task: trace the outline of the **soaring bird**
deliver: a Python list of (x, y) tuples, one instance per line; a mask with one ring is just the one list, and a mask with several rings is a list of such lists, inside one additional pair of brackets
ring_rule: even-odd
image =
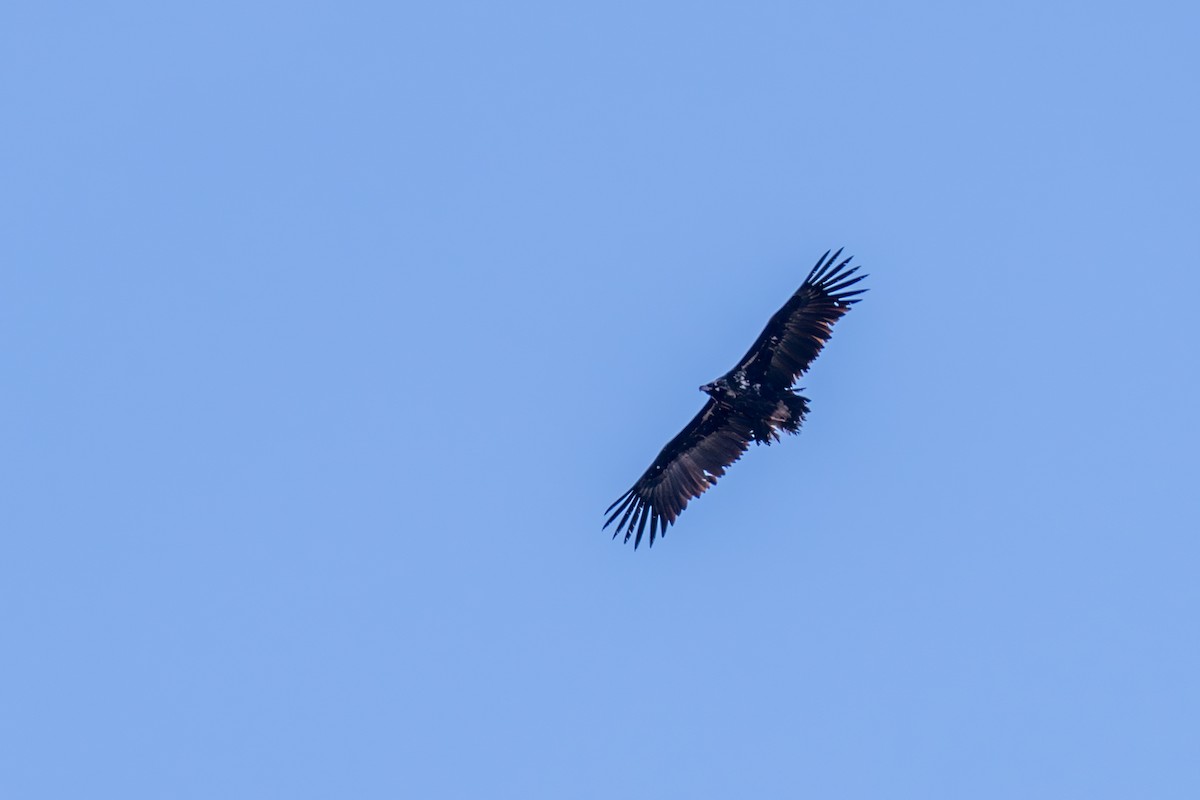
[(797, 434), (808, 411), (808, 400), (792, 388), (799, 377), (804, 374), (830, 337), (833, 326), (860, 298), (865, 289), (848, 290), (866, 275), (854, 276), (859, 267), (848, 268), (851, 257), (839, 261), (842, 250), (823, 254), (800, 287), (771, 319), (747, 353), (729, 373), (698, 388), (710, 398), (697, 415), (666, 445), (638, 481), (606, 510), (605, 529), (619, 518), (612, 538), (623, 532), (625, 543), (633, 536), (636, 550), (649, 523), (650, 545), (672, 525), (691, 499), (701, 496), (748, 448), (751, 441), (764, 445), (780, 439), (780, 431)]

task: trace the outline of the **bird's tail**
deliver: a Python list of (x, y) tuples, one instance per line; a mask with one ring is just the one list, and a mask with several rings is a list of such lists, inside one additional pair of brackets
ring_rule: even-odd
[(791, 391), (784, 391), (772, 406), (768, 405), (762, 409), (762, 415), (753, 423), (753, 437), (756, 442), (769, 445), (782, 439), (779, 432), (798, 433), (808, 410), (807, 399)]
[(780, 416), (784, 418), (779, 423), (780, 427), (792, 434), (798, 433), (808, 411), (808, 403), (807, 398), (789, 391), (784, 393), (780, 402)]

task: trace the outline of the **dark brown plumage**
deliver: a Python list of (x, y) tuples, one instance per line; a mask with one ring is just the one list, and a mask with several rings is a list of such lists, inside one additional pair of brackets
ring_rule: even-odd
[(614, 538), (623, 531), (626, 543), (632, 535), (636, 550), (649, 524), (650, 545), (672, 525), (689, 502), (711, 487), (753, 442), (769, 444), (780, 439), (779, 430), (797, 434), (808, 410), (807, 400), (791, 389), (797, 379), (806, 371), (830, 337), (833, 324), (850, 309), (864, 289), (847, 291), (866, 275), (852, 277), (858, 268), (847, 268), (850, 257), (836, 264), (841, 252), (823, 254), (799, 289), (772, 318), (741, 361), (728, 374), (700, 388), (711, 397), (692, 421), (665, 446), (649, 468), (632, 487), (606, 510), (605, 528), (617, 521)]

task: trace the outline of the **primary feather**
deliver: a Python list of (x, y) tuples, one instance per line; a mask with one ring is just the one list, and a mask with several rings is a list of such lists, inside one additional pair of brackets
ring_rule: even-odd
[(624, 542), (633, 537), (635, 550), (649, 526), (649, 543), (664, 535), (690, 501), (704, 493), (747, 450), (751, 442), (768, 444), (779, 439), (779, 432), (797, 433), (808, 411), (807, 399), (793, 392), (794, 382), (805, 373), (830, 337), (833, 324), (845, 314), (865, 290), (849, 290), (866, 275), (855, 276), (858, 267), (849, 267), (850, 257), (838, 262), (842, 250), (821, 257), (801, 286), (771, 319), (745, 356), (728, 374), (700, 388), (711, 397), (692, 421), (665, 446), (651, 465), (632, 487), (607, 509), (604, 529), (617, 522), (613, 538), (624, 532)]

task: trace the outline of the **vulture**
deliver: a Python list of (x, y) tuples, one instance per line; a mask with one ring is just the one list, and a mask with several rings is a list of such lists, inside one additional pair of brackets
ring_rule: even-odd
[(701, 496), (747, 450), (751, 442), (768, 445), (780, 439), (780, 431), (797, 434), (808, 411), (808, 400), (793, 389), (795, 383), (807, 370), (831, 336), (833, 326), (857, 301), (865, 289), (850, 290), (866, 275), (854, 276), (859, 267), (848, 267), (851, 257), (840, 261), (841, 250), (824, 253), (799, 288), (771, 319), (744, 357), (727, 374), (698, 388), (710, 397), (704, 406), (676, 437), (668, 442), (638, 481), (606, 510), (605, 530), (616, 521), (613, 539), (623, 532), (625, 543), (633, 536), (636, 550), (649, 524), (649, 545), (673, 524), (691, 499)]

